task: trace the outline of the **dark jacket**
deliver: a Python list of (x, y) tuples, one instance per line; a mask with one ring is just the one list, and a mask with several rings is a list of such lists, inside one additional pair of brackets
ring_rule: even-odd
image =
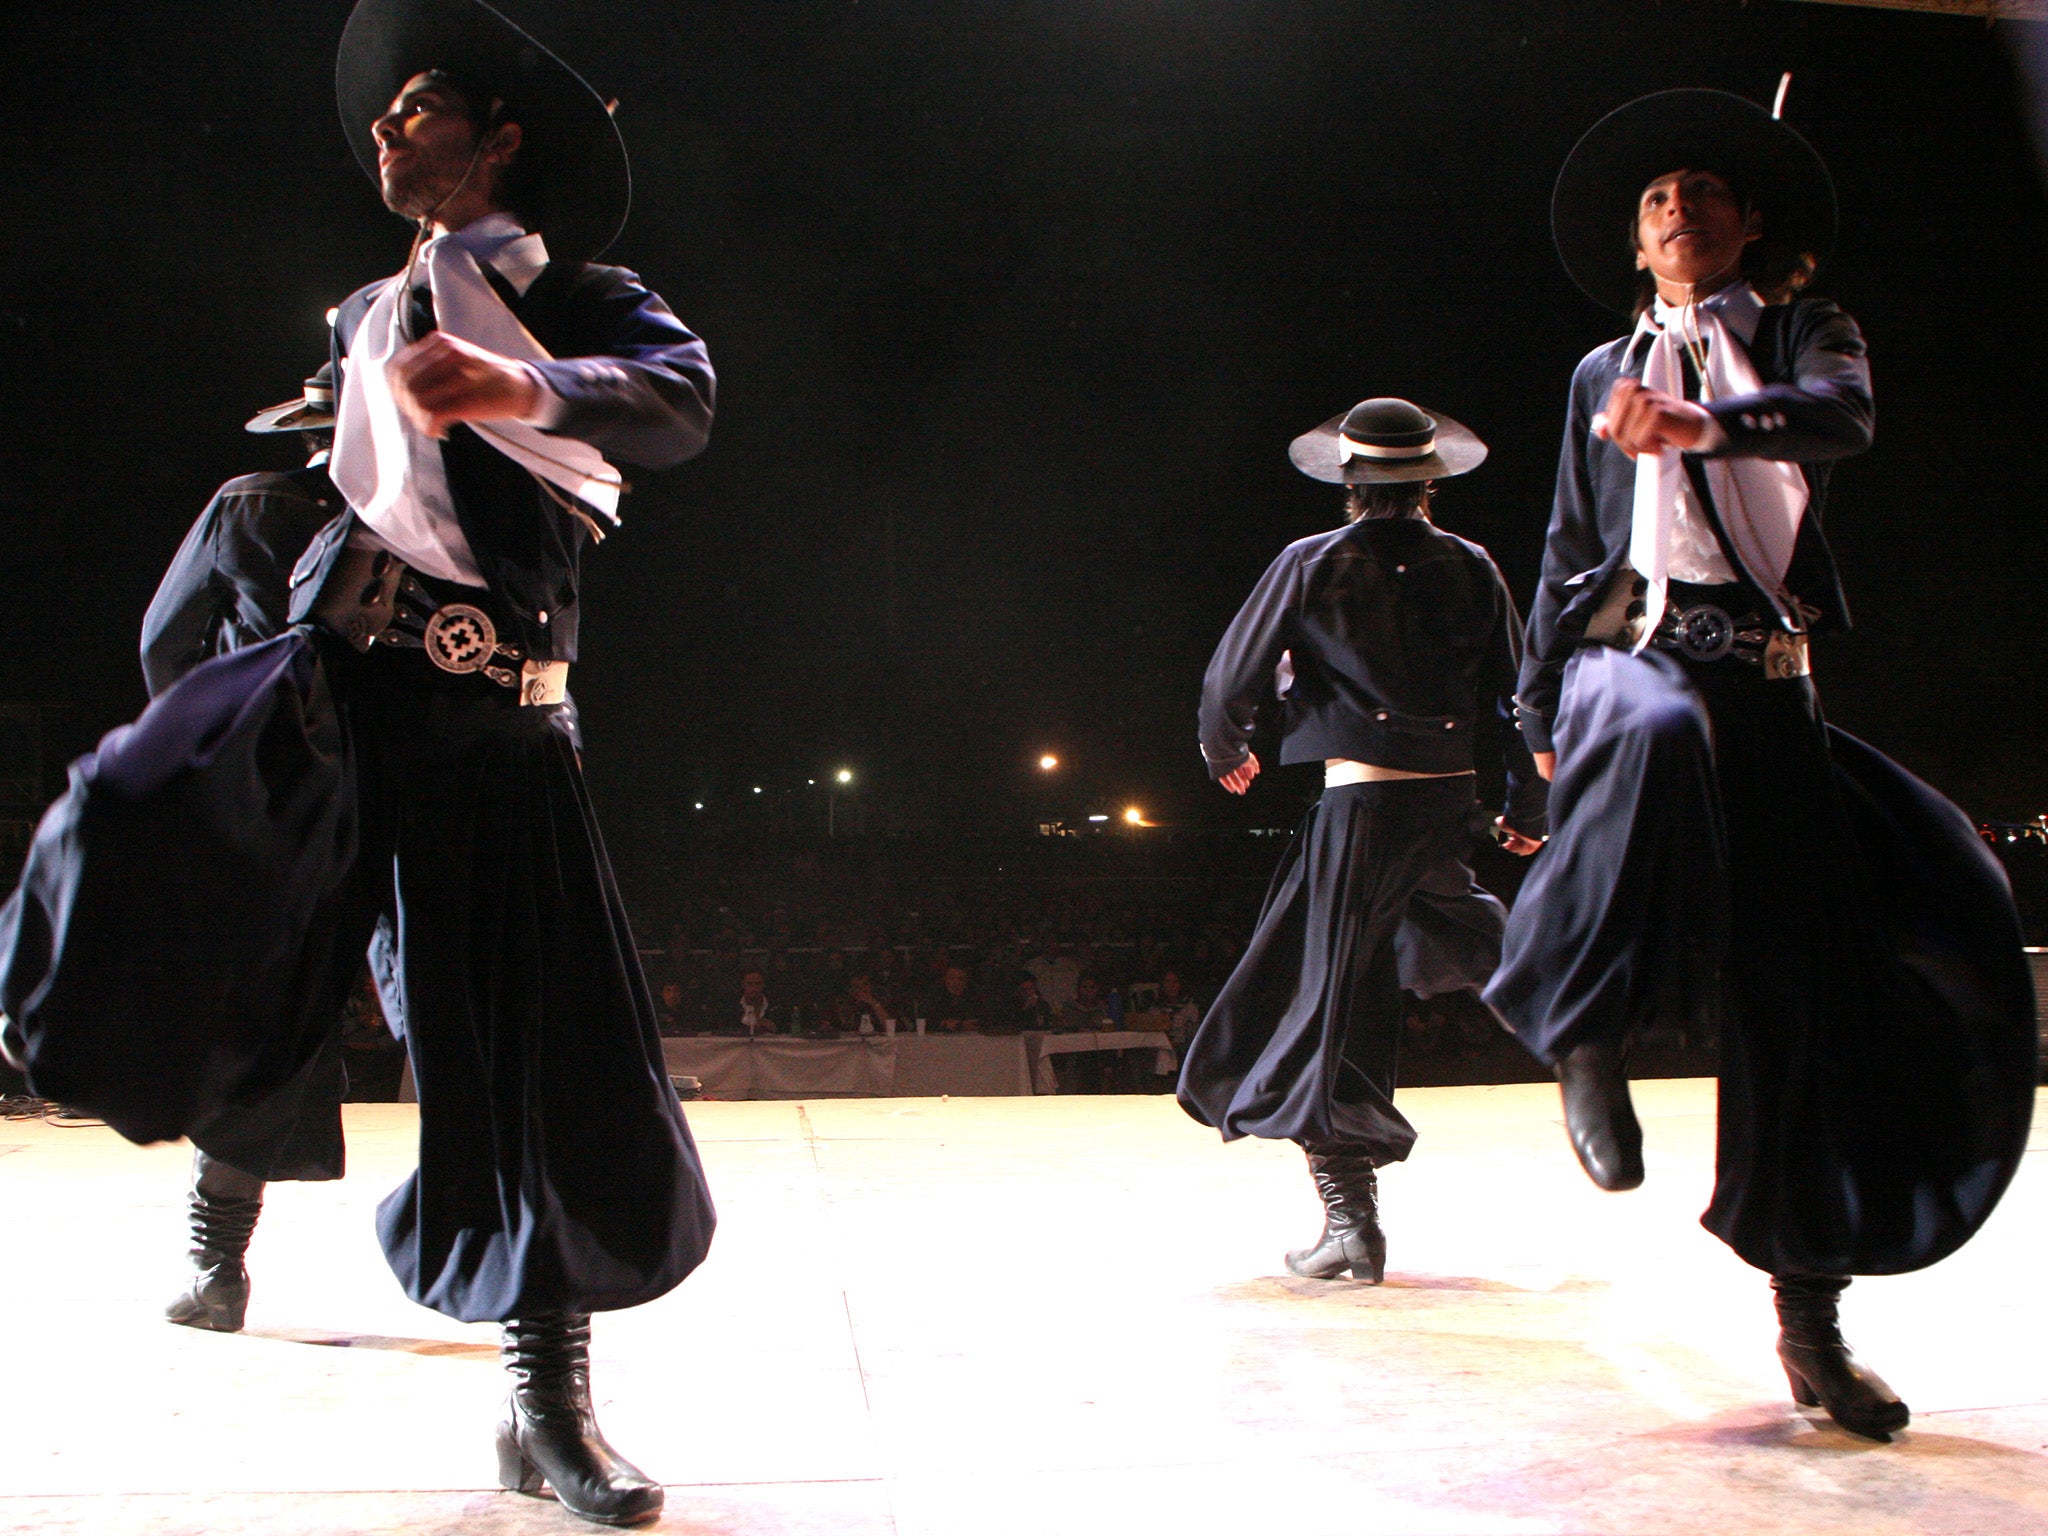
[(144, 618), (141, 639), (141, 661), (150, 695), (156, 697), (203, 660), (276, 636), (288, 626), (288, 574), (314, 537), (345, 505), (322, 467), (309, 467), (287, 473), (267, 472), (237, 478), (222, 486), (193, 524), (167, 570)]
[[(706, 347), (626, 268), (557, 261), (544, 268), (521, 296), (488, 265), (483, 270), (502, 299), (555, 360), (535, 365), (569, 409), (554, 433), (589, 443), (617, 463), (659, 470), (700, 453), (709, 436), (715, 382)], [(530, 474), (465, 426), (456, 425), (441, 446), (455, 513), (485, 582), (514, 631), (507, 638), (532, 659), (573, 661), (577, 653), (580, 554), (588, 533), (584, 520), (558, 506)], [(291, 620), (304, 620), (353, 523), (352, 513), (323, 530), (292, 575)], [(381, 283), (361, 289), (339, 307), (333, 333), (337, 373)]]
[[(1729, 438), (1716, 455), (1798, 461), (1811, 493), (1785, 581), (1790, 592), (1816, 612), (1810, 626), (1816, 632), (1849, 628), (1849, 612), (1821, 523), (1832, 461), (1864, 450), (1871, 442), (1874, 411), (1863, 339), (1853, 319), (1828, 300), (1804, 299), (1763, 308), (1748, 352), (1764, 387), (1755, 394), (1733, 397), (1707, 407)], [(1633, 350), (1626, 336), (1588, 353), (1575, 372), (1538, 597), (1532, 610), (1517, 697), (1519, 723), (1532, 751), (1550, 751), (1563, 669), (1616, 572), (1627, 560), (1633, 521), (1635, 463), (1609, 441), (1591, 435), (1591, 418), (1604, 407), (1618, 377), (1640, 377), (1648, 341)], [(1727, 546), (1698, 455), (1684, 456), (1696, 496)]]
[[(1290, 654), (1294, 680), (1285, 695), (1281, 763), (1342, 758), (1421, 773), (1458, 773), (1474, 768), (1474, 735), (1483, 710), (1508, 717), (1520, 658), (1520, 621), (1512, 597), (1486, 550), (1418, 518), (1370, 519), (1293, 543), (1274, 561), (1220, 642), (1205, 675), (1200, 714), (1200, 744), (1212, 778), (1220, 779), (1249, 757), (1256, 705), (1271, 694), (1282, 652)], [(1546, 792), (1519, 737), (1508, 729), (1509, 822), (1525, 832), (1541, 832)]]

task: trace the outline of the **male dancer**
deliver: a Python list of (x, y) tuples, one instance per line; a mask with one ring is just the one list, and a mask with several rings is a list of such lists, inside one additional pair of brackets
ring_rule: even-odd
[(342, 305), (334, 335), (343, 370), (332, 477), (351, 509), (321, 533), (293, 573), (292, 632), (201, 666), (73, 770), (73, 789), (46, 817), (21, 888), (0, 918), (0, 1000), (38, 1089), (96, 1111), (138, 1141), (179, 1134), (291, 1077), (326, 1036), (379, 913), (397, 910), (399, 982), (421, 1114), (420, 1168), (379, 1210), (379, 1233), (392, 1267), (413, 1299), (463, 1320), (502, 1319), (514, 1393), (497, 1441), (500, 1481), (604, 1524), (642, 1524), (661, 1510), (662, 1488), (614, 1453), (594, 1422), (588, 1380), (589, 1313), (654, 1300), (702, 1261), (714, 1221), (693, 1145), (663, 1067), (653, 1009), (589, 804), (563, 698), (578, 639), (580, 550), (614, 518), (622, 483), (611, 456), (659, 469), (699, 452), (708, 433), (713, 379), (703, 346), (629, 271), (590, 264), (623, 222), (629, 183), (624, 150), (604, 101), (554, 55), (478, 0), (360, 0), (341, 41), (336, 88), (350, 141), (390, 207), (420, 226), (412, 261)]
[(334, 369), (330, 361), (305, 380), (301, 397), (264, 410), (246, 424), (246, 431), (259, 434), (300, 433), (309, 455), (305, 466), (292, 472), (267, 471), (236, 478), (221, 487), (192, 526), (161, 581), (143, 620), (141, 663), (152, 699), (202, 661), (279, 635), (288, 625), (289, 573), (316, 533), (340, 511), (341, 501), (327, 474), (334, 420)]
[[(1626, 1190), (1642, 1181), (1641, 1142), (1621, 1066), (1627, 1035), (1658, 1019), (1719, 1026), (1721, 1053), (1716, 1189), (1702, 1223), (1771, 1278), (1782, 1328), (1778, 1348), (1794, 1397), (1858, 1434), (1883, 1440), (1909, 1420), (1905, 1403), (1850, 1355), (1837, 1326), (1837, 1299), (1852, 1274), (1908, 1272), (1949, 1254), (1982, 1224), (2018, 1163), (2032, 1111), (2036, 1042), (2017, 921), (2003, 875), (1958, 809), (1865, 745), (1824, 725), (1809, 672), (1808, 636), (1849, 622), (1820, 517), (1831, 462), (1868, 446), (1873, 410), (1862, 334), (1834, 303), (1796, 295), (1833, 238), (1835, 197), (1824, 165), (1800, 136), (1749, 101), (1692, 89), (1647, 96), (1610, 114), (1584, 136), (1558, 178), (1552, 217), (1559, 251), (1578, 285), (1610, 308), (1637, 307), (1634, 332), (1587, 355), (1575, 375), (1542, 578), (1518, 693), (1521, 728), (1554, 784), (1555, 838), (1520, 893), (1488, 998), (1534, 1054), (1557, 1065), (1573, 1147), (1597, 1185)], [(1616, 237), (1631, 231), (1636, 278)]]
[[(299, 433), (310, 457), (300, 470), (243, 475), (222, 486), (189, 530), (149, 606), (142, 628), (141, 661), (151, 696), (156, 698), (201, 662), (271, 638), (288, 628), (289, 572), (320, 529), (336, 516), (343, 502), (327, 475), (334, 419), (334, 368), (329, 361), (305, 381), (300, 398), (261, 411), (245, 428), (255, 434)], [(347, 1091), (339, 1016), (329, 1037), (285, 1088), (225, 1111), (197, 1133), (205, 1144), (195, 1148), (189, 1205), (194, 1276), (165, 1310), (172, 1323), (223, 1332), (239, 1331), (245, 1319), (250, 1286), (244, 1262), (268, 1180), (337, 1180), (345, 1170), (339, 1106)], [(389, 935), (382, 929), (371, 953), (390, 967)], [(387, 1016), (395, 1017), (395, 985), (386, 1000)]]
[[(1286, 711), (1281, 761), (1323, 761), (1325, 789), (1282, 858), (1251, 941), (1188, 1048), (1178, 1094), (1184, 1110), (1228, 1139), (1251, 1135), (1299, 1142), (1327, 1212), (1319, 1242), (1285, 1257), (1295, 1274), (1382, 1281), (1385, 1257), (1374, 1170), (1407, 1157), (1417, 1134), (1394, 1105), (1403, 987), (1424, 995), (1481, 987), (1497, 963), (1505, 911), (1466, 867), (1474, 784), (1474, 730), (1487, 709), (1508, 718), (1519, 658), (1519, 615), (1486, 550), (1432, 526), (1429, 516), (1433, 483), (1477, 468), (1487, 449), (1466, 427), (1400, 399), (1373, 399), (1296, 439), (1289, 456), (1305, 475), (1345, 486), (1346, 526), (1293, 543), (1276, 559), (1220, 642), (1203, 683), (1200, 744), (1211, 775), (1230, 793), (1243, 794), (1262, 766), (1250, 745), (1256, 707), (1279, 678)], [(1508, 731), (1507, 847), (1524, 855), (1541, 846), (1545, 790), (1518, 735)]]

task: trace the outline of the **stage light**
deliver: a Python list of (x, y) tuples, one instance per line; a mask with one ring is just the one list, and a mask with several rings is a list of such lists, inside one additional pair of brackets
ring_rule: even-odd
[(752, 789), (752, 793), (759, 795), (763, 792), (761, 786), (754, 786)]
[(703, 802), (694, 802), (694, 809), (701, 812), (704, 808)]
[(1038, 766), (1041, 771), (1052, 772), (1060, 766), (1060, 760), (1055, 754), (1047, 753), (1040, 756), (1038, 760)]
[(1126, 807), (1123, 813), (1123, 819), (1128, 825), (1141, 826), (1145, 824), (1142, 811), (1136, 806)]
[(1087, 819), (1092, 823), (1105, 823), (1111, 818), (1106, 814), (1091, 814)]
[(807, 786), (815, 786), (816, 780), (813, 778), (806, 780)]
[(850, 769), (840, 768), (834, 776), (836, 782), (842, 786), (850, 784), (853, 780), (854, 775)]

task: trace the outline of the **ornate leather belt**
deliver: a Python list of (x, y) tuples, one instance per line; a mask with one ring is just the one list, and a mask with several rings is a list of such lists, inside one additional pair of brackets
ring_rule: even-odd
[(1704, 663), (1731, 658), (1762, 669), (1766, 679), (1785, 679), (1811, 675), (1807, 635), (1787, 631), (1773, 619), (1753, 612), (1736, 618), (1717, 605), (1702, 603), (1682, 608), (1667, 608), (1649, 642), (1653, 647), (1677, 653), (1692, 661)]
[(500, 640), (493, 620), (483, 608), (469, 603), (438, 601), (401, 560), (385, 551), (349, 548), (338, 557), (311, 615), (360, 652), (367, 653), (373, 644), (423, 650), (428, 661), (441, 671), (459, 675), (478, 673), (493, 683), (516, 690), (522, 705), (555, 705), (567, 699), (568, 662), (525, 659), (517, 648)]

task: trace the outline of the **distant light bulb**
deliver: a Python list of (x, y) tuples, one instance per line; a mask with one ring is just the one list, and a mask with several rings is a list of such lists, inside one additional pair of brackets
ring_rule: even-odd
[(703, 802), (694, 802), (694, 809), (701, 812), (704, 808)]
[(762, 788), (759, 786), (752, 787), (752, 792), (758, 795), (758, 794), (762, 793)]
[(842, 785), (850, 784), (854, 776), (850, 769), (842, 768), (835, 773), (836, 782)]
[(1058, 768), (1060, 764), (1059, 758), (1055, 754), (1048, 753), (1041, 756), (1038, 760), (1038, 765), (1041, 770), (1050, 772)]
[(1126, 808), (1123, 814), (1123, 818), (1126, 823), (1133, 825), (1143, 825), (1144, 820), (1142, 811), (1136, 806)]

